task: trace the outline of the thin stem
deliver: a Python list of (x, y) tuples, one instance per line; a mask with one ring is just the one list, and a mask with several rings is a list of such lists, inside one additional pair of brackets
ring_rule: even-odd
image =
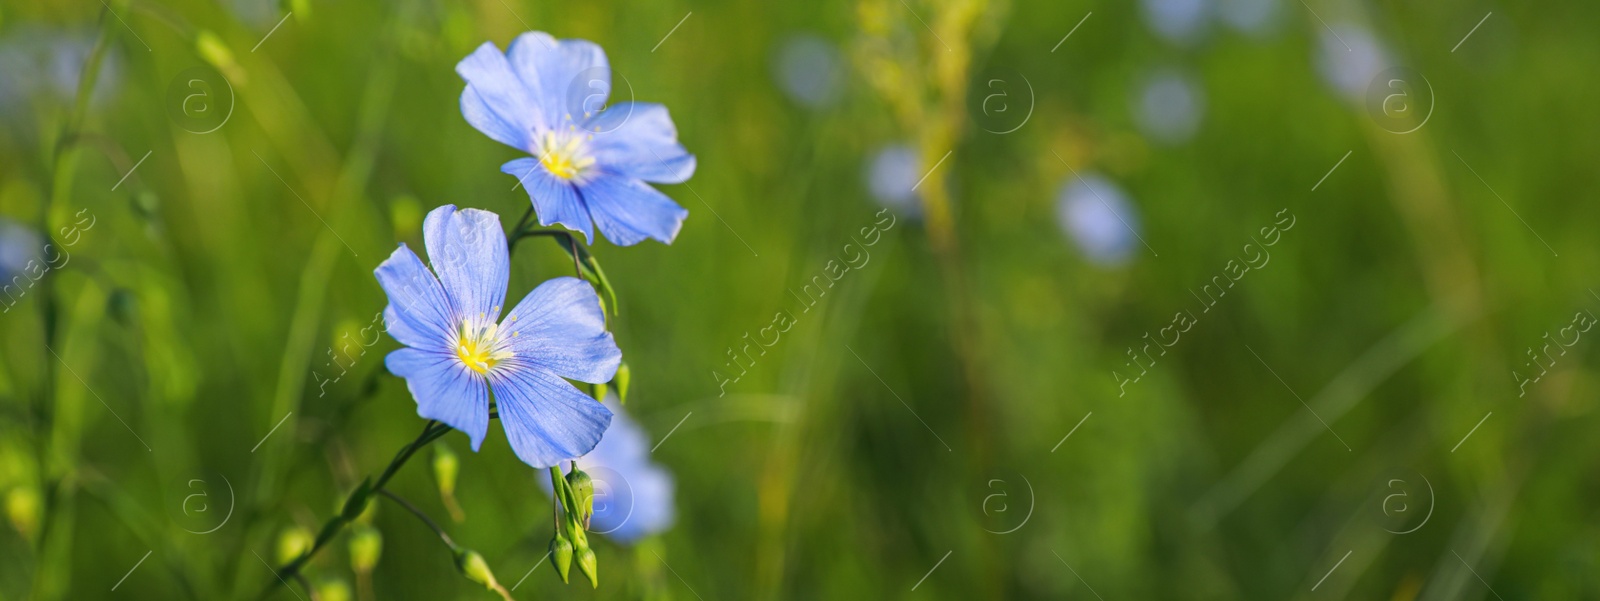
[[(115, 16), (108, 6), (100, 15), (97, 36), (78, 79), (76, 100), (62, 128), (60, 137), (50, 152), (51, 178), (46, 201), (39, 214), (39, 231), (50, 237), (55, 228), (50, 227), (50, 219), (55, 207), (63, 205), (71, 194), (77, 155), (63, 141), (75, 138), (86, 118), (93, 92), (114, 31), (112, 21)], [(68, 495), (69, 478), (51, 466), (47, 458), (56, 456), (59, 436), (49, 435), (56, 423), (57, 376), (59, 372), (55, 362), (45, 362), (45, 382), (49, 383), (37, 398), (37, 410), (43, 427), (36, 431), (46, 433), (38, 437), (38, 467), (42, 482), (41, 490), (45, 492), (42, 525), (36, 539), (34, 551), (43, 564), (54, 563), (47, 559), (56, 556), (50, 552), (56, 529), (62, 522), (70, 523), (73, 517), (62, 504)], [(54, 278), (46, 278), (41, 285), (41, 316), (44, 342), (47, 347), (57, 344), (57, 335), (60, 328), (60, 298)], [(40, 590), (44, 585), (44, 576), (57, 572), (46, 564), (34, 568), (33, 589)]]
[(564, 509), (569, 518), (569, 523), (573, 512), (572, 508), (575, 507), (571, 491), (565, 479), (562, 475), (558, 464), (549, 468), (556, 498)]
[[(272, 593), (278, 585), (289, 578), (298, 577), (301, 569), (319, 551), (348, 525), (350, 520), (346, 519), (341, 508), (341, 513), (327, 521), (317, 536), (311, 549), (297, 558), (277, 570), (276, 577), (260, 595), (258, 599), (264, 599)], [(401, 449), (385, 470), (369, 489), (357, 489), (352, 495), (383, 492), (383, 488), (392, 476), (421, 448), (452, 430), (452, 428), (435, 420), (430, 420), (416, 439)]]
[(518, 233), (524, 230), (530, 220), (533, 216), (535, 211), (532, 204), (519, 220), (517, 224), (513, 229), (513, 236)]
[(583, 274), (580, 263), (581, 252), (575, 239), (569, 232), (558, 230), (529, 230), (525, 231), (519, 226), (514, 232), (509, 242), (509, 249), (514, 250), (516, 244), (523, 238), (537, 236), (547, 236), (555, 239), (559, 245), (564, 240), (563, 250), (567, 251), (572, 257), (575, 273), (578, 278), (588, 281)]
[(307, 578), (302, 574), (294, 574), (295, 579), (306, 591), (310, 601), (320, 601), (320, 597)]
[(456, 549), (456, 545), (446, 532), (435, 522), (421, 510), (408, 501), (386, 489), (377, 491), (382, 495), (397, 503), (409, 511), (417, 517), (440, 537), (444, 544), (452, 550)]

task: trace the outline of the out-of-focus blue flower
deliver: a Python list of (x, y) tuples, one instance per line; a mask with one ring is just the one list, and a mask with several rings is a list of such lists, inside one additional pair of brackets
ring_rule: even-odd
[(1217, 13), (1221, 20), (1232, 28), (1247, 34), (1259, 36), (1267, 34), (1275, 27), (1279, 11), (1278, 0), (1218, 0)]
[(505, 163), (500, 170), (517, 177), (531, 198), (541, 225), (560, 225), (592, 239), (596, 227), (614, 244), (626, 246), (651, 238), (670, 244), (689, 212), (646, 183), (683, 183), (693, 174), (697, 160), (677, 141), (677, 132), (666, 108), (660, 104), (627, 102), (605, 107), (611, 88), (611, 73), (603, 49), (586, 40), (557, 40), (542, 31), (520, 34), (504, 54), (489, 41), (457, 64), (456, 72), (468, 82), (460, 98), (462, 115), (474, 127), (495, 140), (533, 155)]
[(836, 103), (842, 90), (843, 76), (838, 51), (832, 43), (814, 34), (804, 33), (790, 36), (783, 41), (778, 50), (774, 62), (774, 69), (780, 88), (792, 99), (804, 106), (814, 109), (825, 108)]
[(908, 145), (896, 144), (881, 149), (871, 158), (866, 175), (869, 192), (882, 205), (903, 215), (914, 216), (920, 214), (919, 196), (913, 189), (923, 176), (920, 155)]
[(1138, 93), (1135, 115), (1144, 133), (1159, 142), (1173, 144), (1184, 142), (1191, 138), (1199, 126), (1205, 107), (1204, 92), (1190, 77), (1176, 70), (1161, 69), (1147, 77)]
[(222, 3), (226, 9), (241, 21), (253, 27), (269, 27), (283, 15), (279, 0), (227, 0)]
[(1140, 226), (1137, 216), (1124, 191), (1105, 177), (1094, 173), (1087, 173), (1068, 181), (1059, 195), (1057, 216), (1061, 226), (1090, 261), (1103, 266), (1114, 266), (1126, 262), (1130, 257), (1137, 241), (1134, 231)]
[(8, 219), (0, 218), (0, 285), (9, 284), (12, 278), (21, 274), (27, 269), (30, 261), (37, 260), (43, 264), (42, 253), (44, 246), (43, 238), (32, 229)]
[[(38, 99), (51, 104), (69, 104), (75, 99), (80, 77), (94, 43), (94, 36), (87, 32), (35, 28), (21, 29), (8, 35), (0, 44), (0, 108), (9, 113), (18, 110), (31, 99)], [(114, 49), (107, 49), (91, 95), (91, 107), (103, 106), (119, 87), (121, 76), (120, 60)]]
[(476, 452), (487, 432), (489, 392), (492, 388), (500, 419), (516, 456), (531, 466), (541, 469), (592, 451), (613, 418), (611, 412), (562, 378), (592, 383), (609, 382), (619, 366), (621, 354), (605, 326), (597, 295), (589, 284), (572, 277), (553, 278), (534, 289), (501, 321), (509, 274), (508, 247), (497, 214), (445, 204), (429, 213), (424, 222), (424, 239), (433, 272), (403, 243), (374, 271), (390, 302), (383, 314), (388, 333), (405, 346), (385, 357), (389, 371), (405, 379), (422, 417), (439, 420), (467, 434)]
[(1316, 58), (1318, 69), (1327, 83), (1339, 93), (1351, 101), (1360, 102), (1373, 78), (1390, 65), (1389, 54), (1370, 31), (1360, 26), (1340, 23), (1327, 28), (1319, 28), (1319, 51)]
[[(670, 473), (650, 461), (650, 441), (646, 432), (625, 413), (612, 396), (604, 404), (614, 413), (613, 422), (598, 445), (588, 454), (576, 460), (577, 465), (591, 477), (595, 489), (594, 508), (590, 529), (624, 544), (670, 528), (674, 518), (674, 479)], [(553, 491), (547, 478), (539, 478), (542, 487), (548, 495)]]
[(1142, 0), (1143, 13), (1150, 27), (1161, 37), (1171, 42), (1182, 44), (1187, 44), (1196, 40), (1205, 27), (1210, 11), (1210, 0)]

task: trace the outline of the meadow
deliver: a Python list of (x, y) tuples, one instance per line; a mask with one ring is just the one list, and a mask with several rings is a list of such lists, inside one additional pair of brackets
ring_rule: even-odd
[[(1600, 299), (1599, 206), (1581, 199), (1596, 187), (1600, 5), (1581, 3), (1228, 0), (826, 0), (822, 2), (450, 0), (0, 0), (0, 567), (0, 601), (86, 599), (1100, 599), (1575, 599), (1600, 597), (1600, 436), (1600, 346), (1588, 337)], [(558, 373), (618, 416), (583, 464), (598, 493), (586, 539), (598, 566), (597, 583), (552, 569), (552, 535), (566, 529), (549, 472), (527, 460), (502, 388), (482, 441), (418, 414), (420, 377), (394, 373), (409, 328), (384, 311), (400, 303), (375, 272), (405, 244), (443, 275), (430, 214), (445, 205), (491, 212), (510, 239), (506, 311), (546, 281), (587, 281), (601, 307), (583, 322), (611, 334), (622, 359), (588, 380)], [(496, 57), (529, 31), (594, 42), (610, 67), (539, 88), (586, 118), (635, 102), (663, 105), (690, 163), (662, 157), (653, 187), (688, 213), (669, 240), (633, 239), (590, 204), (598, 232), (586, 237), (529, 210), (549, 193), (507, 161), (571, 174), (591, 168), (579, 137), (501, 143), (470, 95), (463, 62), (489, 42)], [(462, 345), (459, 357), (487, 367), (505, 357)]]

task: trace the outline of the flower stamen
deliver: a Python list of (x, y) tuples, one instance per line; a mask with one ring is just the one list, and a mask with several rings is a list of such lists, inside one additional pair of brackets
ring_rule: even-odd
[(567, 132), (546, 131), (540, 139), (535, 153), (547, 171), (558, 178), (569, 180), (579, 177), (590, 167), (595, 164), (595, 159), (588, 154), (584, 138)]
[(463, 323), (456, 350), (458, 357), (465, 366), (482, 375), (488, 375), (489, 371), (498, 363), (514, 356), (514, 353), (504, 346), (499, 333), (498, 324), (489, 321), (483, 315), (478, 322), (480, 327), (474, 328), (475, 324), (469, 321)]

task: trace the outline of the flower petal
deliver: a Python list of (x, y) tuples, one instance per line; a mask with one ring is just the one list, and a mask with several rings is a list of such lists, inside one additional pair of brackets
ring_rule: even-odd
[(511, 312), (501, 326), (503, 335), (511, 336), (509, 347), (520, 361), (563, 377), (597, 384), (612, 380), (620, 364), (621, 354), (611, 334), (605, 330), (605, 322), (596, 292), (590, 284), (574, 277), (561, 277), (546, 281), (529, 293)]
[(469, 84), (463, 91), (460, 103), (463, 116), (473, 127), (498, 142), (525, 151), (533, 146), (529, 136), (531, 129), (501, 115), (491, 108), (476, 88)]
[(518, 177), (529, 195), (542, 226), (560, 225), (570, 230), (582, 233), (587, 243), (593, 239), (593, 229), (589, 212), (576, 191), (570, 183), (550, 175), (536, 158), (521, 158), (505, 163), (501, 168), (503, 172)]
[(383, 311), (384, 325), (390, 336), (405, 346), (438, 350), (448, 349), (450, 334), (443, 332), (437, 332), (431, 336), (427, 333), (414, 327), (391, 302)]
[(484, 379), (462, 364), (458, 357), (446, 352), (431, 352), (403, 347), (387, 355), (385, 362), (389, 371), (405, 379), (409, 390), (417, 403), (417, 413), (422, 417), (438, 420), (468, 435), (474, 452), (479, 449), (487, 431), (488, 419), (488, 388)]
[(462, 103), (463, 114), (474, 127), (495, 139), (527, 151), (530, 147), (525, 141), (530, 132), (545, 125), (530, 88), (513, 70), (505, 55), (491, 42), (486, 42), (457, 64), (456, 71), (467, 83), (471, 94), (463, 92)]
[(666, 108), (656, 103), (623, 102), (607, 108), (584, 123), (584, 128), (594, 135), (590, 148), (599, 166), (610, 172), (655, 183), (681, 183), (693, 175), (697, 160), (678, 142), (676, 128)]
[(389, 298), (390, 304), (385, 313), (387, 331), (395, 338), (408, 346), (449, 348), (455, 327), (452, 320), (453, 305), (439, 282), (412, 250), (402, 243), (375, 271), (377, 279)]
[(513, 450), (520, 459), (534, 468), (544, 468), (581, 456), (593, 449), (602, 437), (612, 418), (612, 413), (602, 405), (557, 376), (510, 358), (497, 365), (489, 374), (501, 420)]
[(581, 124), (586, 111), (598, 111), (605, 103), (611, 88), (610, 68), (604, 50), (592, 42), (578, 39), (558, 40), (543, 32), (528, 32), (519, 36), (508, 49), (508, 58), (512, 68), (527, 84), (527, 89), (532, 92), (548, 128), (554, 129)]
[(447, 294), (453, 302), (460, 318), (498, 320), (503, 303), (509, 277), (509, 258), (506, 240), (496, 213), (475, 209), (457, 210), (454, 205), (444, 205), (429, 212), (424, 223), (424, 236), (431, 264)]
[(677, 234), (689, 212), (669, 198), (638, 179), (609, 173), (600, 173), (579, 188), (596, 226), (611, 242), (620, 246), (631, 246), (648, 237), (670, 244)]

